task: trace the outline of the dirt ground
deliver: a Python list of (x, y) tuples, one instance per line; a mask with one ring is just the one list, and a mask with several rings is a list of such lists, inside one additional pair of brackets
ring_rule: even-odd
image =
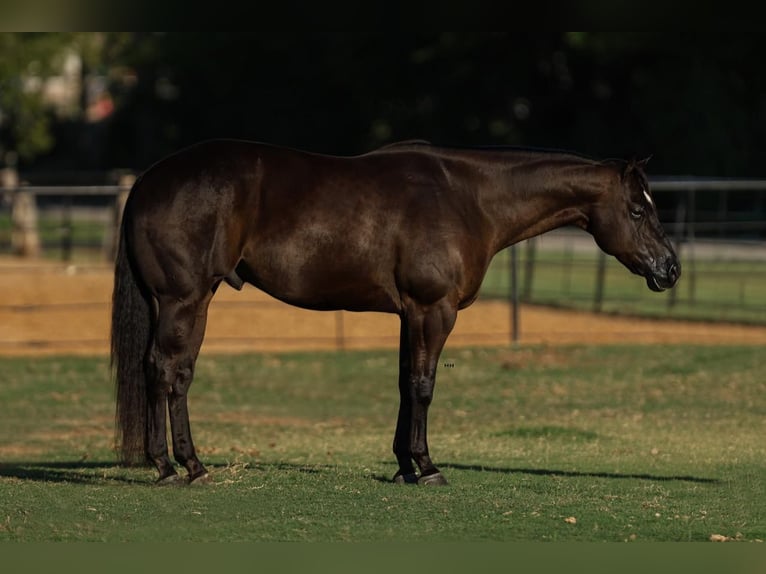
[[(54, 354), (107, 355), (109, 347), (109, 323), (112, 280), (111, 269), (103, 265), (72, 266), (0, 258), (0, 356), (28, 356)], [(211, 306), (203, 353), (333, 349), (394, 348), (398, 345), (398, 320), (395, 316), (376, 313), (312, 312), (285, 305), (255, 289), (246, 287), (241, 293), (222, 285)], [(525, 306), (520, 309), (520, 344), (618, 343), (623, 344), (670, 343), (766, 345), (766, 328), (693, 322), (641, 320)], [(504, 302), (481, 300), (459, 314), (457, 323), (446, 349), (466, 346), (507, 344), (510, 340), (510, 309)]]

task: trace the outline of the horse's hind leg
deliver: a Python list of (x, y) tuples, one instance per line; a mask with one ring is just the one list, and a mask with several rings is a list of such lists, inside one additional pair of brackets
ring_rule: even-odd
[(208, 476), (207, 471), (197, 458), (191, 435), (187, 401), (187, 394), (192, 381), (195, 364), (204, 336), (207, 318), (207, 309), (211, 297), (207, 297), (198, 307), (190, 342), (184, 355), (179, 363), (179, 375), (168, 397), (168, 403), (173, 443), (174, 458), (187, 469), (190, 483), (206, 482)]
[(149, 393), (150, 405), (147, 455), (157, 467), (162, 482), (174, 481), (177, 475), (168, 457), (166, 433), (166, 403), (170, 417), (174, 458), (187, 469), (190, 481), (204, 480), (208, 473), (197, 457), (191, 435), (187, 403), (187, 394), (193, 378), (194, 368), (204, 334), (208, 304), (212, 295), (212, 291), (202, 297), (178, 299), (159, 299), (158, 304), (158, 314), (156, 335), (149, 354), (149, 362), (154, 374), (152, 388)]

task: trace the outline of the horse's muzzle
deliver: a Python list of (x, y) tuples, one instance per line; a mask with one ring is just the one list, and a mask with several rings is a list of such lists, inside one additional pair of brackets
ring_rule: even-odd
[(650, 271), (645, 277), (647, 285), (652, 291), (661, 292), (674, 286), (677, 282), (681, 273), (681, 267), (679, 262), (674, 258), (665, 264), (665, 268), (659, 271)]

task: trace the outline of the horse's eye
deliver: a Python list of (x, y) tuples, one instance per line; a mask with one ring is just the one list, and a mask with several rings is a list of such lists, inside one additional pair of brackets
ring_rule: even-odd
[(630, 208), (630, 214), (633, 219), (640, 219), (643, 215), (644, 211), (643, 207), (635, 205)]

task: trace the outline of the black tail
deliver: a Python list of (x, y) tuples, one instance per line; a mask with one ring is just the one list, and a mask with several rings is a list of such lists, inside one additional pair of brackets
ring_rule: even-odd
[(112, 303), (111, 348), (111, 366), (116, 380), (116, 429), (118, 449), (122, 462), (126, 464), (145, 462), (145, 446), (147, 430), (147, 388), (145, 366), (145, 359), (150, 340), (152, 325), (149, 301), (137, 278), (128, 254), (125, 238), (125, 224), (123, 220), (115, 269)]

